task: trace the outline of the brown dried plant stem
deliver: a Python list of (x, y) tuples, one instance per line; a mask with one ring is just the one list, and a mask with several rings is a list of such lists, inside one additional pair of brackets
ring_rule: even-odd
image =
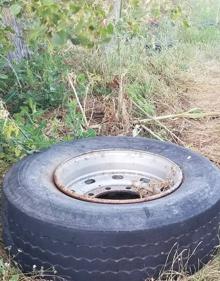
[(73, 77), (70, 73), (68, 76), (68, 80), (71, 87), (75, 96), (76, 100), (82, 115), (86, 126), (87, 127), (89, 126), (86, 116), (85, 112), (83, 108), (77, 93), (75, 86), (74, 87)]
[(199, 119), (207, 117), (211, 117), (215, 118), (220, 117), (220, 112), (205, 112), (197, 113), (184, 112), (180, 113), (161, 116), (151, 117), (153, 118), (141, 119), (136, 120), (133, 122), (138, 124), (141, 123), (146, 123), (154, 121), (158, 121), (170, 119), (182, 118), (195, 119)]
[[(185, 145), (185, 143), (169, 129), (164, 124), (159, 121), (161, 120), (158, 120), (148, 114), (145, 110), (140, 107), (142, 106), (139, 106), (136, 102), (132, 101), (133, 104), (143, 113), (152, 121), (154, 121), (156, 123), (172, 136), (175, 141), (178, 141), (179, 144), (184, 145)], [(140, 120), (138, 120), (133, 123), (135, 124), (141, 124)]]

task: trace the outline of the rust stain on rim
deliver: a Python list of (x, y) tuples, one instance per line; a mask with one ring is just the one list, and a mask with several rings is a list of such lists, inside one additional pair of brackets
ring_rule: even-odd
[(53, 179), (56, 186), (60, 191), (69, 196), (76, 199), (89, 202), (108, 204), (124, 204), (139, 203), (154, 200), (168, 195), (173, 192), (181, 185), (183, 177), (183, 173), (178, 165), (172, 161), (160, 155), (147, 152), (148, 151), (114, 149), (116, 150), (100, 150), (88, 152), (69, 159), (58, 165), (53, 174)]

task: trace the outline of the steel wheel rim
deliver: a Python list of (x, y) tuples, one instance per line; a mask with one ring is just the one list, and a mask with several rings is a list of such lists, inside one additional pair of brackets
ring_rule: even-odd
[(167, 195), (173, 192), (180, 187), (183, 179), (183, 175), (182, 171), (178, 165), (169, 159), (160, 155), (140, 150), (116, 149), (108, 150), (97, 150), (89, 152), (73, 157), (58, 165), (53, 174), (54, 183), (59, 190), (65, 194), (76, 199), (95, 203), (114, 204), (123, 204), (136, 203), (158, 199)]

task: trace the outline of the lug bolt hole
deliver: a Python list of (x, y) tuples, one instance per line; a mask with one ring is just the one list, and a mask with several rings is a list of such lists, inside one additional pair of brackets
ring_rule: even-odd
[(132, 188), (129, 186), (127, 186), (126, 189), (129, 190)]
[(125, 178), (121, 175), (113, 175), (112, 178), (113, 179), (117, 180)]
[(93, 179), (89, 179), (85, 181), (85, 184), (91, 184), (95, 183), (95, 180)]
[(94, 193), (90, 193), (87, 195), (91, 196), (94, 196)]
[(111, 187), (107, 187), (104, 189), (108, 190), (111, 190)]
[(150, 179), (146, 178), (141, 178), (140, 181), (144, 183), (149, 183), (150, 181)]

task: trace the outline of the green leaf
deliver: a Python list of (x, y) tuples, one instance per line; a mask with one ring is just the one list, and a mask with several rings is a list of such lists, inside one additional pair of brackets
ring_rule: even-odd
[(183, 22), (183, 27), (185, 28), (189, 28), (190, 26), (190, 24), (188, 20), (186, 19), (184, 19)]
[(53, 0), (42, 0), (43, 5), (51, 5), (55, 2)]
[(57, 45), (62, 45), (66, 43), (68, 36), (68, 35), (65, 31), (62, 31), (55, 33), (52, 38), (52, 42)]
[(90, 41), (90, 39), (85, 36), (81, 35), (76, 36), (78, 37), (71, 38), (71, 42), (75, 45), (81, 45), (85, 46), (90, 47), (90, 48), (94, 46), (94, 42)]
[(21, 11), (22, 7), (18, 4), (14, 4), (12, 5), (11, 5), (10, 9), (13, 14), (13, 15), (17, 16)]
[(9, 79), (8, 78), (8, 76), (4, 74), (0, 74), (0, 79), (5, 80)]
[(107, 33), (109, 34), (113, 34), (114, 30), (114, 28), (113, 24), (110, 23), (110, 25), (109, 23), (106, 29)]
[(140, 0), (132, 0), (131, 3), (133, 7), (138, 7), (140, 3)]
[(83, 132), (83, 137), (95, 137), (96, 135), (96, 131), (95, 130), (90, 128), (91, 129), (89, 129), (85, 132)]
[(84, 84), (86, 81), (86, 77), (84, 73), (79, 73), (81, 74), (77, 75), (77, 81), (82, 84)]
[(13, 274), (9, 280), (10, 281), (18, 281), (19, 279), (19, 274), (15, 274), (14, 276)]
[(171, 11), (171, 19), (175, 21), (179, 19), (179, 17), (180, 19), (182, 15), (182, 11), (181, 7), (178, 6), (172, 10)]
[(80, 5), (72, 4), (71, 2), (70, 7), (71, 12), (75, 13), (74, 14), (78, 12), (81, 8)]

